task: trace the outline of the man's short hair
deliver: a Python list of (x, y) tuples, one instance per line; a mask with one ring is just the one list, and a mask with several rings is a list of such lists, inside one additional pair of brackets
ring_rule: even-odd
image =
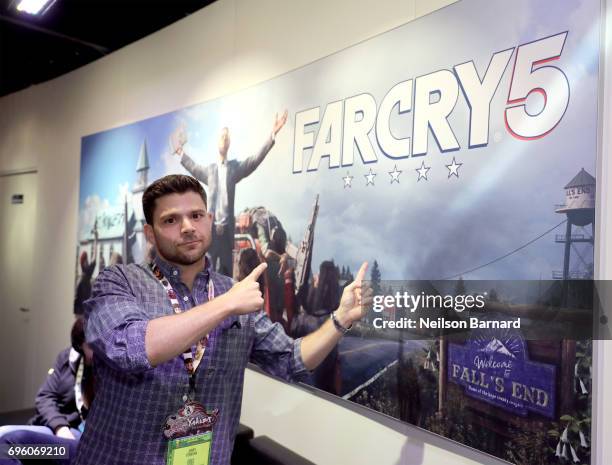
[(206, 193), (200, 183), (194, 178), (190, 176), (177, 174), (173, 174), (158, 179), (148, 186), (145, 191), (142, 198), (143, 210), (147, 224), (153, 225), (153, 217), (157, 199), (170, 194), (181, 194), (189, 192), (199, 193), (206, 207), (207, 201)]
[(75, 320), (71, 330), (71, 344), (72, 348), (82, 355), (83, 351), (82, 347), (85, 340), (85, 321), (82, 316), (78, 316)]

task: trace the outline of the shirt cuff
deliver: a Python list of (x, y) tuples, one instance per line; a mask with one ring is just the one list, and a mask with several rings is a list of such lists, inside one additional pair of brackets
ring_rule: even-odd
[(301, 350), (302, 337), (294, 340), (293, 355), (293, 360), (292, 375), (297, 375), (305, 373), (310, 373), (311, 371), (307, 369), (303, 361)]

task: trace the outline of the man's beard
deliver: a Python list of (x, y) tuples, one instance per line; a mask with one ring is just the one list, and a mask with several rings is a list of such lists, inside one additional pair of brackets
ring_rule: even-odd
[[(207, 242), (205, 238), (200, 238), (199, 248), (186, 252), (180, 250), (180, 245), (170, 244), (164, 246), (163, 241), (157, 241), (157, 254), (162, 258), (167, 261), (178, 265), (185, 266), (193, 265), (202, 259), (206, 253), (210, 245), (210, 241)], [(189, 242), (196, 239), (188, 239), (184, 242)]]

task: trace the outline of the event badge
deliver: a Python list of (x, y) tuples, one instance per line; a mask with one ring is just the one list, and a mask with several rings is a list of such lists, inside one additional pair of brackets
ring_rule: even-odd
[(218, 418), (219, 410), (215, 409), (211, 412), (207, 412), (201, 404), (189, 399), (176, 414), (168, 416), (164, 425), (164, 435), (169, 441), (166, 460), (166, 465), (209, 465), (212, 440), (212, 428)]

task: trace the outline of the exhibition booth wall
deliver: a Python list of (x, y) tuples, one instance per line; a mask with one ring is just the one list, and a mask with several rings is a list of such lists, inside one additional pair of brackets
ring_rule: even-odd
[[(390, 30), (454, 2), (411, 1), (407, 2), (309, 2), (305, 4), (272, 0), (255, 2), (223, 0), (153, 35), (63, 77), (0, 99), (0, 186), (3, 192), (27, 192), (24, 205), (30, 205), (30, 223), (20, 223), (21, 218), (10, 218), (2, 227), (0, 238), (14, 238), (23, 248), (3, 243), (3, 269), (13, 270), (3, 285), (2, 294), (22, 294), (19, 306), (30, 310), (9, 316), (0, 329), (1, 367), (9, 367), (14, 374), (2, 389), (0, 411), (31, 406), (36, 389), (57, 352), (64, 347), (72, 317), (76, 266), (81, 138), (87, 136), (228, 95), (271, 79)], [(349, 463), (459, 463), (498, 463), (495, 459), (361, 407), (274, 380), (250, 369), (246, 376), (242, 421), (258, 433), (267, 435), (317, 464)], [(597, 163), (598, 199), (595, 258), (596, 275), (601, 279), (611, 278), (612, 252), (606, 243), (607, 226), (612, 220), (606, 212), (609, 141), (612, 125), (606, 100), (610, 61), (604, 60), (611, 43), (606, 35), (601, 52), (599, 159)], [(612, 373), (604, 364), (612, 355), (608, 341), (594, 344), (593, 463), (607, 463), (605, 450), (606, 412), (612, 412), (601, 388)], [(609, 20), (602, 21), (603, 34), (609, 34)], [(612, 9), (605, 3), (602, 12)]]

